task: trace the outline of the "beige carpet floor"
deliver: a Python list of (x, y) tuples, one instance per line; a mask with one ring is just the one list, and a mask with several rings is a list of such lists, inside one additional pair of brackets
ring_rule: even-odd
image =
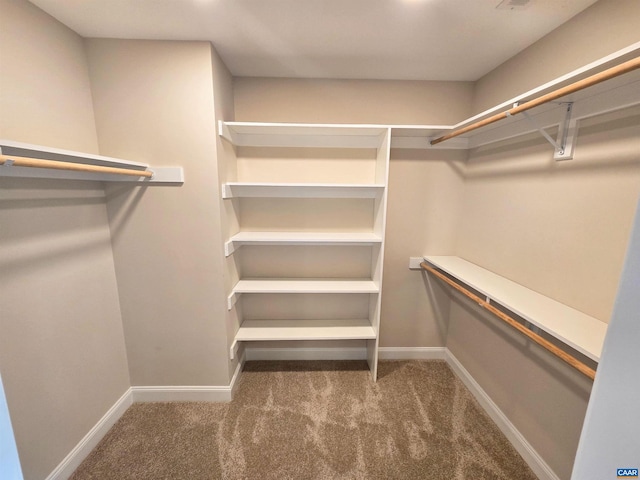
[(535, 476), (459, 380), (443, 361), (380, 362), (378, 383), (372, 383), (365, 362), (330, 361), (326, 362), (247, 362), (234, 400), (226, 404), (181, 402), (133, 404), (72, 476), (72, 480), (97, 479), (241, 479), (245, 480), (334, 479), (535, 480)]

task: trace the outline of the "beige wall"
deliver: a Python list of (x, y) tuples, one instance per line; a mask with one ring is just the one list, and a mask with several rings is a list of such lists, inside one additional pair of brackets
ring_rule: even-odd
[(25, 0), (0, 0), (1, 13), (0, 20), (2, 40), (0, 44), (0, 88), (2, 92), (0, 99), (0, 138), (92, 153), (97, 153), (97, 141), (91, 101), (91, 93), (86, 60), (81, 37), (30, 3)]
[[(129, 387), (129, 379), (104, 193), (101, 185), (96, 183), (37, 179), (0, 178), (0, 331), (0, 366), (25, 479), (43, 479), (49, 474)], [(87, 67), (81, 38), (27, 2), (1, 0), (0, 5), (0, 117), (0, 138), (96, 153), (97, 145)]]
[(508, 100), (518, 95), (637, 42), (640, 42), (640, 29), (637, 24), (640, 17), (640, 3), (636, 0), (600, 0), (519, 54), (504, 63), (479, 80), (476, 85), (472, 111), (477, 113)]
[(575, 156), (572, 161), (554, 162), (552, 147), (538, 135), (531, 135), (508, 142), (487, 146), (472, 152), (466, 169), (465, 197), (458, 230), (457, 253), (463, 257), (606, 322), (610, 317), (640, 186), (640, 108), (635, 108), (581, 121)]
[(381, 347), (436, 347), (445, 345), (448, 326), (448, 314), (449, 302), (442, 284), (430, 283), (422, 272), (408, 269), (409, 256), (454, 255), (456, 232), (461, 207), (463, 182), (461, 171), (466, 151), (446, 150), (419, 151), (415, 150), (392, 150), (387, 213), (386, 244), (381, 319)]
[(237, 120), (250, 121), (325, 123), (402, 124), (453, 124), (469, 116), (473, 84), (469, 82), (374, 81), (252, 78), (241, 77), (234, 80), (235, 112)]
[(216, 164), (216, 138), (211, 44), (201, 42), (181, 42), (88, 40), (86, 44), (101, 153), (162, 166), (183, 166), (186, 181), (182, 187), (134, 188), (112, 187), (108, 189), (108, 208), (113, 248), (132, 385), (229, 385), (229, 377), (222, 270), (222, 249), (219, 213), (218, 174)]

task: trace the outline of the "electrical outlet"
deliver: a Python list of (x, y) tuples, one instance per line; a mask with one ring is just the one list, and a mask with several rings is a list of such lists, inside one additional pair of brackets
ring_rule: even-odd
[(416, 270), (417, 270), (421, 269), (420, 264), (425, 261), (423, 257), (410, 257), (409, 262), (409, 269)]

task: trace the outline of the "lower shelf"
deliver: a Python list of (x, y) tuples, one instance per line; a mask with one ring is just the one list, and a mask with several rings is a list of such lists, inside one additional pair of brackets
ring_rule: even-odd
[(379, 284), (369, 279), (324, 279), (302, 278), (300, 279), (247, 279), (238, 281), (233, 290), (234, 294), (243, 293), (350, 293), (379, 293)]
[(245, 320), (236, 334), (235, 341), (268, 341), (291, 340), (341, 340), (364, 339), (376, 339), (376, 332), (367, 319), (358, 319), (356, 320)]
[(424, 256), (426, 261), (485, 296), (487, 300), (499, 305), (512, 312), (533, 325), (594, 361), (599, 361), (607, 329), (607, 324), (599, 320), (487, 270), (461, 258), (453, 256)]
[(368, 319), (355, 319), (345, 320), (333, 319), (331, 320), (244, 320), (241, 325), (230, 347), (230, 359), (234, 360), (238, 342), (277, 341), (338, 340), (367, 340), (367, 358), (371, 371), (373, 381), (375, 382), (377, 377), (377, 332)]

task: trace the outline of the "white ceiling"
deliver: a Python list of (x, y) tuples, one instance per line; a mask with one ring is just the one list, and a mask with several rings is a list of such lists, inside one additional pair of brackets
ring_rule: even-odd
[[(435, 80), (475, 81), (592, 4), (596, 0), (530, 0), (525, 9), (497, 9), (500, 0), (30, 0), (35, 4), (84, 37), (183, 40), (207, 40), (212, 42), (234, 76)], [(524, 0), (505, 0), (522, 4)]]

